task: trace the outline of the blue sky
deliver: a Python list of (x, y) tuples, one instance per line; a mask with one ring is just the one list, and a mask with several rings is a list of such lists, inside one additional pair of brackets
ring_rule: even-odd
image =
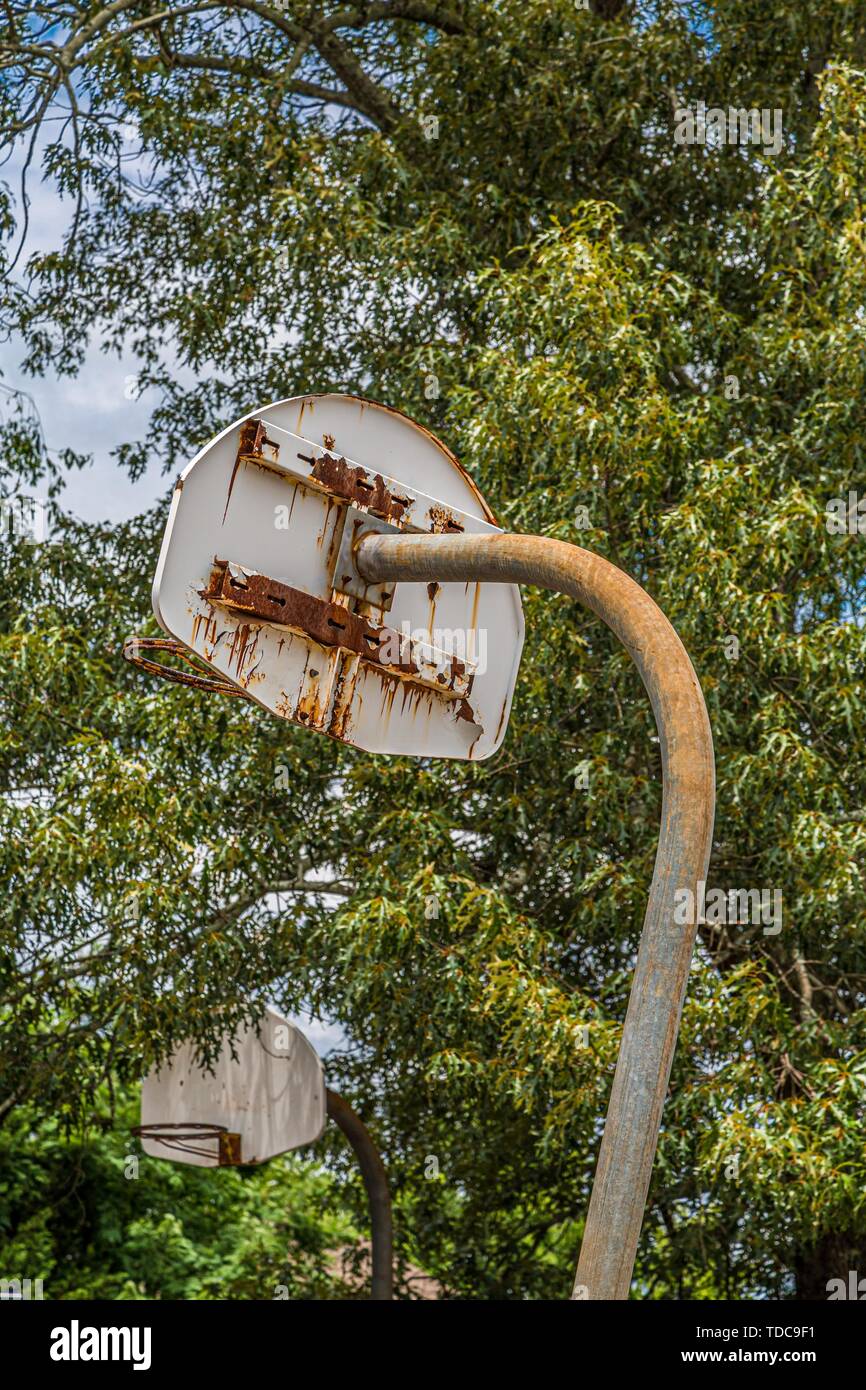
[[(172, 481), (155, 465), (135, 485), (110, 457), (112, 447), (142, 434), (155, 399), (129, 400), (126, 396), (127, 380), (136, 373), (136, 360), (108, 357), (93, 347), (77, 377), (33, 379), (19, 369), (24, 350), (21, 340), (0, 343), (0, 382), (7, 387), (25, 390), (33, 399), (41, 419), (45, 438), (52, 447), (66, 446), (95, 456), (91, 468), (69, 475), (62, 501), (65, 508), (85, 520), (124, 520), (143, 511), (166, 491)], [(62, 202), (51, 183), (42, 183), (37, 155), (27, 183), (30, 202), (30, 233), (18, 270), (31, 253), (58, 247), (69, 218), (69, 202)], [(17, 191), (20, 180), (20, 160), (10, 161), (0, 173), (0, 177)], [(0, 399), (0, 410), (8, 410), (6, 399)]]

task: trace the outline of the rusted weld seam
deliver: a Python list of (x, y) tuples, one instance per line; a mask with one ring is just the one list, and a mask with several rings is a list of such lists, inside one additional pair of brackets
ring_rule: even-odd
[(649, 897), (575, 1281), (573, 1298), (624, 1299), (628, 1296), (696, 934), (696, 923), (679, 925), (674, 914), (676, 891), (689, 889), (697, 901), (697, 883), (706, 879), (711, 849), (715, 796), (715, 776), (711, 729), (700, 685), (685, 648), (667, 618), (639, 584), (602, 557), (555, 539), (505, 534), (449, 536), (362, 534), (355, 551), (359, 572), (368, 583), (411, 581), (476, 581), (532, 584), (573, 597), (602, 619), (630, 652), (650, 697), (660, 741), (663, 781), (661, 830)]

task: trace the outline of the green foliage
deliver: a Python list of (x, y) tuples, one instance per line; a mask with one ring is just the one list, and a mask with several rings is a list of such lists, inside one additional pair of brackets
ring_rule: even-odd
[[(152, 5), (133, 4), (84, 38), (70, 70), (91, 115), (44, 150), (49, 171), (82, 204), (63, 246), (31, 255), (25, 283), (10, 274), (0, 300), (2, 322), (22, 336), (32, 371), (75, 371), (88, 341), (136, 353), (157, 402), (148, 436), (117, 451), (133, 474), (155, 454), (174, 467), (226, 422), (261, 401), (314, 388), (360, 390), (411, 412), (455, 448), (509, 528), (561, 537), (609, 556), (648, 588), (680, 631), (707, 693), (718, 761), (718, 809), (710, 886), (782, 890), (783, 929), (702, 926), (635, 1278), (647, 1297), (803, 1296), (866, 1255), (863, 1086), (866, 1032), (863, 535), (828, 530), (827, 502), (866, 489), (863, 171), (866, 165), (866, 28), (860, 3), (695, 5), (511, 0), (455, 7), (382, 4), (321, 19), (228, 4), (157, 27)], [(0, 1111), (85, 1121), (108, 1079), (124, 1084), (189, 1035), (209, 1054), (228, 1027), (267, 1000), (339, 1021), (349, 1042), (329, 1064), (329, 1081), (364, 1103), (397, 1196), (401, 1252), (459, 1296), (509, 1298), (568, 1293), (655, 851), (660, 810), (659, 763), (650, 709), (627, 655), (589, 614), (527, 591), (528, 640), (508, 738), (497, 757), (479, 766), (365, 758), (237, 704), (155, 686), (119, 661), (122, 637), (143, 627), (163, 510), (113, 532), (56, 518), (57, 545), (4, 544), (0, 557), (0, 693), (9, 715), (2, 739)], [(193, 1185), (188, 1220), (158, 1202), (147, 1216), (128, 1185), (116, 1288), (215, 1290), (228, 1247), (195, 1226), (210, 1219)], [(675, 145), (672, 112), (695, 101), (783, 110), (784, 152)], [(58, 65), (37, 51), (3, 86), (1, 112), (30, 132)], [(53, 1233), (54, 1199), (13, 1208), (14, 1236), (37, 1262), (60, 1258), (74, 1236)], [(74, 458), (46, 458), (37, 432), (18, 419), (6, 428), (7, 487)], [(255, 1239), (269, 1239), (258, 1225), (230, 1279), (256, 1297)], [(73, 4), (70, 27), (100, 19), (96, 4)], [(29, 6), (36, 50), (47, 6)], [(182, 386), (171, 353), (196, 379)]]
[(90, 1117), (87, 1134), (68, 1132), (55, 1120), (40, 1121), (24, 1108), (0, 1132), (0, 1268), (3, 1278), (42, 1279), (45, 1299), (221, 1299), (328, 1298), (353, 1296), (340, 1276), (342, 1253), (358, 1239), (345, 1212), (341, 1209), (333, 1180), (309, 1160), (284, 1157), (260, 1169), (228, 1169), (215, 1172), (148, 1158), (123, 1130), (134, 1119), (136, 1105), (126, 1102), (109, 1117), (104, 1111)]

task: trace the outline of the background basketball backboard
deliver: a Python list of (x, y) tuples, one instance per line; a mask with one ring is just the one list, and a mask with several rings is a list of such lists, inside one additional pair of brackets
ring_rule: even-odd
[(231, 1137), (230, 1156), (226, 1158), (224, 1138), (222, 1162), (259, 1163), (287, 1151), (312, 1143), (321, 1135), (326, 1121), (326, 1089), (321, 1059), (302, 1033), (274, 1010), (267, 1009), (257, 1029), (245, 1029), (223, 1046), (212, 1071), (203, 1070), (196, 1060), (194, 1043), (183, 1044), (168, 1062), (150, 1072), (142, 1085), (141, 1128), (169, 1126), (170, 1145), (144, 1133), (139, 1135), (146, 1154), (201, 1166), (221, 1166), (221, 1142), (216, 1136), (202, 1138), (194, 1134), (190, 1144), (176, 1148), (170, 1129), (182, 1135), (184, 1126), (219, 1126)]

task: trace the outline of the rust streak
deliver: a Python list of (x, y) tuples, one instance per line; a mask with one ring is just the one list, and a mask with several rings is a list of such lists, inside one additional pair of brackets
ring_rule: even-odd
[(435, 534), (454, 534), (463, 532), (464, 528), (450, 509), (443, 505), (434, 505), (429, 510), (431, 525), (431, 531)]
[(224, 512), (221, 524), (225, 524), (226, 517), (230, 502), (237, 473), (243, 457), (240, 449), (236, 456), (229, 484)]
[(472, 616), (470, 626), (473, 630), (477, 628), (479, 600), (480, 600), (480, 583), (475, 584), (475, 593), (472, 606)]
[(268, 438), (265, 425), (260, 420), (248, 420), (241, 425), (239, 433), (239, 444), (229, 484), (222, 522), (225, 523), (237, 474), (241, 463), (248, 459), (253, 462), (264, 462), (263, 450), (265, 445), (271, 448), (278, 454), (279, 445)]

